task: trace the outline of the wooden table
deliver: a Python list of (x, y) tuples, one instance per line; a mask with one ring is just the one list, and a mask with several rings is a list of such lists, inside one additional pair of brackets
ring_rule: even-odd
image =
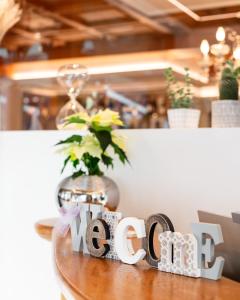
[[(70, 234), (65, 239), (58, 236), (53, 232), (53, 241), (56, 271), (58, 276), (64, 287), (66, 289), (78, 300), (148, 300), (240, 300), (240, 284), (225, 278), (218, 281), (214, 281), (205, 279), (198, 279), (175, 275), (158, 271), (151, 268), (143, 261), (136, 265), (126, 265), (121, 262), (104, 259), (100, 259), (72, 252)], [(45, 225), (40, 222), (36, 224), (37, 232), (43, 233)], [(49, 219), (46, 228), (49, 232), (50, 225)]]

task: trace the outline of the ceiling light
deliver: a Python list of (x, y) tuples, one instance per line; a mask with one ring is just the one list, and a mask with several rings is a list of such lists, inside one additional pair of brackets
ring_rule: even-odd
[(209, 52), (210, 48), (208, 41), (205, 39), (203, 40), (202, 41), (200, 47), (201, 53), (205, 56), (207, 56)]
[[(108, 65), (104, 66), (88, 67), (88, 73), (91, 75), (109, 74), (118, 73), (132, 72), (143, 71), (158, 70), (162, 70), (168, 67), (172, 67), (175, 72), (184, 75), (186, 70), (182, 66), (165, 61), (166, 62), (160, 61), (155, 61), (153, 62), (144, 62), (131, 64), (131, 63), (126, 64)], [(17, 71), (12, 73), (10, 77), (15, 80), (32, 80), (36, 79), (57, 78), (57, 69), (49, 70), (41, 70)], [(191, 78), (195, 80), (199, 81), (203, 83), (207, 83), (208, 79), (197, 72), (191, 71), (189, 73)]]
[[(240, 35), (234, 30), (230, 28), (226, 30), (222, 27), (218, 27), (216, 33), (216, 37), (217, 43), (210, 46), (210, 51), (212, 55), (209, 55), (209, 45), (207, 40), (203, 40), (200, 46), (200, 50), (203, 55), (203, 58), (201, 62), (202, 73), (209, 77), (214, 75), (215, 79), (219, 79), (224, 65), (229, 58), (229, 56), (239, 62), (240, 56)], [(210, 67), (214, 67), (211, 70), (215, 72), (210, 72)], [(231, 41), (231, 45), (227, 44)]]
[(218, 27), (217, 31), (216, 32), (216, 40), (219, 42), (223, 42), (225, 39), (225, 31), (223, 27)]
[(240, 47), (237, 47), (234, 51), (233, 56), (236, 60), (240, 60)]

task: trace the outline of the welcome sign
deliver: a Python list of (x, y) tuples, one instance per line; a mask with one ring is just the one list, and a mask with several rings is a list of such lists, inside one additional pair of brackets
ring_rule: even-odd
[[(221, 256), (214, 259), (214, 246), (224, 242), (220, 225), (203, 223), (196, 223), (192, 224), (192, 234), (186, 234), (174, 232), (174, 228), (169, 218), (162, 214), (155, 214), (151, 216), (146, 220), (130, 217), (122, 218), (121, 212), (113, 212), (105, 211), (103, 205), (84, 203), (78, 205), (78, 212), (70, 222), (73, 251), (81, 252), (97, 257), (119, 260), (127, 264), (136, 264), (141, 260), (145, 259), (150, 266), (161, 271), (182, 275), (194, 277), (202, 277), (215, 280), (220, 279), (224, 264), (224, 260)], [(162, 231), (158, 237), (160, 245), (160, 258), (155, 253), (153, 239), (157, 224), (161, 225)], [(142, 241), (140, 248), (135, 252), (133, 248), (131, 239), (129, 239), (129, 227), (135, 229), (136, 237)]]

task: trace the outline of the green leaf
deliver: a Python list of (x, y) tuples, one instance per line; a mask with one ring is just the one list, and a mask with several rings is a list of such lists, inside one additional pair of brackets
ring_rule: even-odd
[(79, 159), (74, 159), (76, 160), (72, 161), (73, 167), (76, 168), (79, 164)]
[(234, 74), (235, 78), (238, 78), (240, 75), (240, 67), (238, 67), (234, 70)]
[(80, 176), (85, 175), (87, 174), (81, 170), (77, 170), (79, 171), (73, 173), (72, 176), (73, 180), (74, 179)]
[(112, 132), (104, 130), (102, 131), (97, 131), (92, 128), (90, 128), (90, 131), (95, 135), (98, 140), (103, 151), (104, 152), (111, 143), (112, 142), (111, 133)]
[(82, 136), (78, 135), (74, 135), (70, 137), (65, 140), (63, 140), (57, 143), (55, 146), (64, 144), (78, 142), (76, 143), (81, 143), (82, 139)]
[(113, 169), (113, 159), (111, 157), (104, 154), (102, 154), (101, 157), (104, 164), (105, 165), (108, 167), (111, 166)]
[(232, 69), (234, 68), (234, 64), (232, 60), (228, 60), (227, 62), (226, 60), (226, 65), (230, 66), (231, 70)]
[(61, 175), (65, 169), (65, 168), (71, 157), (72, 156), (68, 156), (64, 161), (64, 163), (63, 167), (61, 171)]
[(89, 175), (93, 175), (102, 176), (103, 174), (104, 173), (100, 170), (99, 165), (100, 159), (96, 157), (91, 156), (89, 153), (84, 153), (82, 160), (87, 168), (88, 170)]
[(65, 126), (66, 126), (70, 124), (85, 124), (87, 123), (86, 120), (82, 119), (78, 116), (74, 116), (67, 118), (67, 119), (64, 125)]
[(127, 157), (125, 152), (116, 144), (113, 141), (111, 144), (113, 148), (115, 153), (119, 156), (120, 161), (124, 164), (125, 164), (126, 160), (130, 165), (130, 163)]

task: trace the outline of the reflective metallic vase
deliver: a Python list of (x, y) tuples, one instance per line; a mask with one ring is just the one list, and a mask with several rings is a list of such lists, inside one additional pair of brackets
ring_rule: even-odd
[(117, 209), (119, 202), (119, 190), (115, 182), (109, 178), (104, 176), (81, 176), (74, 179), (70, 176), (61, 181), (57, 189), (57, 203), (59, 207), (64, 207), (66, 208), (75, 204), (84, 202), (102, 204), (111, 211), (115, 211)]

